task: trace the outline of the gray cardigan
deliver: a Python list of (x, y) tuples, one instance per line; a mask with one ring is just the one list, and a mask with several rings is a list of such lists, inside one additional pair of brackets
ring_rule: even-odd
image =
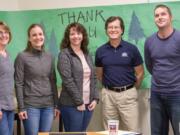
[(52, 55), (50, 53), (42, 51), (33, 50), (32, 52), (23, 52), (18, 55), (15, 61), (15, 84), (18, 103), (18, 108), (22, 111), (29, 107), (40, 108), (57, 106), (57, 101), (58, 97), (56, 83), (56, 79), (54, 63)]
[(11, 62), (10, 58), (8, 53), (7, 57), (4, 57), (0, 55), (0, 112), (3, 108), (3, 110), (8, 110), (10, 111), (15, 109), (14, 98), (14, 70), (12, 60)]
[[(83, 86), (83, 69), (81, 61), (79, 57), (74, 53), (72, 49), (70, 49), (66, 48), (61, 51), (58, 58), (58, 63), (57, 67), (62, 79), (62, 89), (59, 100), (59, 105), (76, 106), (82, 105), (83, 103), (83, 90), (82, 92)], [(99, 100), (99, 93), (96, 86), (97, 81), (94, 68), (92, 59), (90, 55), (88, 54), (86, 55), (85, 56), (86, 60), (91, 70), (90, 83), (90, 102), (93, 100)]]

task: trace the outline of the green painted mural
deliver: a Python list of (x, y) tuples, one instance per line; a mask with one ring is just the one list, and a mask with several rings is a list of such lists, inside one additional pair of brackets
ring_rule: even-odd
[[(53, 53), (56, 59), (59, 51), (59, 44), (62, 38), (63, 33), (66, 26), (70, 23), (75, 21), (83, 24), (86, 28), (88, 32), (90, 38), (90, 42), (89, 46), (91, 54), (94, 56), (97, 48), (101, 45), (107, 41), (107, 39), (104, 28), (104, 23), (106, 19), (110, 16), (120, 16), (124, 19), (125, 25), (125, 33), (123, 39), (127, 40), (130, 42), (135, 44), (138, 48), (143, 56), (144, 50), (144, 42), (147, 37), (157, 30), (153, 20), (153, 9), (157, 3), (146, 4), (132, 4), (126, 5), (104, 6), (90, 7), (68, 8), (61, 9), (39, 10), (17, 11), (0, 11), (0, 20), (5, 21), (10, 27), (12, 32), (13, 38), (9, 46), (8, 45), (8, 50), (12, 56), (13, 59), (15, 59), (16, 55), (26, 47), (27, 37), (27, 28), (33, 23), (41, 23), (45, 31), (46, 41), (46, 49)], [(173, 22), (176, 29), (180, 28), (180, 2), (168, 2), (164, 4), (166, 4), (172, 9), (173, 17)], [(150, 88), (150, 76), (146, 70), (142, 86), (142, 88)], [(58, 74), (58, 86), (60, 86), (61, 79)]]

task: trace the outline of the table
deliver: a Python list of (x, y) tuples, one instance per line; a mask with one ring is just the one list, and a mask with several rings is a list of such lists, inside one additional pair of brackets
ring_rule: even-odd
[(45, 133), (40, 133), (37, 135), (105, 135), (97, 132), (53, 132), (47, 133), (49, 132), (43, 132)]
[[(38, 133), (38, 135), (109, 135), (109, 132), (107, 131), (100, 131), (98, 132), (48, 132), (50, 133), (46, 132)], [(118, 135), (142, 135), (142, 134), (134, 132), (124, 131), (119, 130), (118, 133)]]

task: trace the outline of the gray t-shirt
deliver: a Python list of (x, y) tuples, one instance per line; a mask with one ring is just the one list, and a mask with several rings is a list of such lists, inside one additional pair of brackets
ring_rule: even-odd
[(14, 71), (13, 64), (10, 59), (9, 55), (7, 53), (7, 57), (5, 57), (1, 55), (0, 56), (0, 110), (13, 110), (15, 109), (14, 100)]
[(176, 93), (180, 93), (180, 31), (176, 30), (174, 30), (174, 31), (168, 38), (164, 39), (160, 39), (157, 34), (157, 33), (154, 34), (146, 40), (145, 45), (145, 60), (146, 66), (148, 70), (152, 75), (152, 88), (151, 86), (152, 91), (154, 91), (164, 93)]

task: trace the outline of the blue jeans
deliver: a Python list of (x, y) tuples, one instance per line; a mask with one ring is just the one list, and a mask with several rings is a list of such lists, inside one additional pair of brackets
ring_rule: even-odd
[(0, 121), (0, 135), (13, 135), (13, 131), (14, 121), (14, 112), (12, 111), (1, 110), (3, 114), (3, 116), (1, 120)]
[(168, 135), (169, 129), (169, 122), (170, 120), (173, 129), (174, 135), (180, 135), (180, 97), (179, 95), (171, 94), (162, 94), (155, 92), (151, 92), (151, 135)]
[(28, 119), (24, 120), (23, 119), (23, 123), (25, 131), (25, 135), (37, 135), (39, 131), (40, 132), (49, 132), (51, 129), (52, 124), (54, 116), (54, 108), (52, 107), (48, 107), (46, 108), (29, 108), (25, 111), (27, 111)]
[(64, 126), (66, 132), (81, 132), (86, 131), (87, 128), (93, 113), (93, 111), (89, 111), (86, 106), (86, 110), (84, 111), (78, 111), (76, 107), (66, 106), (61, 106), (60, 109), (61, 113)]

